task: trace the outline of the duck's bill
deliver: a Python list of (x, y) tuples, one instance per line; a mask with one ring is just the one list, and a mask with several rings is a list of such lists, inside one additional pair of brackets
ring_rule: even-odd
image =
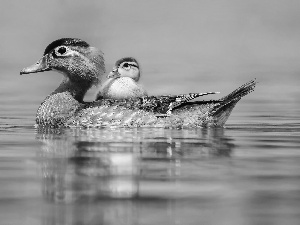
[(36, 63), (35, 64), (25, 68), (20, 71), (20, 75), (24, 74), (35, 73), (47, 71), (51, 70), (48, 65), (46, 56), (43, 57)]

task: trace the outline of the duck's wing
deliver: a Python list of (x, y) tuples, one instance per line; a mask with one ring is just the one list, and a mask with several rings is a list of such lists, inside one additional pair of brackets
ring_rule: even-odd
[(175, 102), (174, 100), (169, 104), (167, 114), (170, 114), (174, 108), (178, 107), (196, 98), (203, 96), (213, 94), (217, 94), (221, 92), (205, 92), (203, 93), (195, 93), (183, 94), (176, 96), (175, 97)]
[(85, 104), (85, 108), (88, 108), (102, 106), (115, 106), (122, 107), (133, 110), (137, 109), (155, 113), (160, 114), (170, 114), (174, 108), (176, 108), (198, 97), (205, 96), (205, 95), (216, 94), (220, 92), (206, 92), (204, 93), (193, 93), (177, 95), (173, 95), (151, 96), (145, 96), (136, 98), (120, 99), (101, 99), (97, 101)]

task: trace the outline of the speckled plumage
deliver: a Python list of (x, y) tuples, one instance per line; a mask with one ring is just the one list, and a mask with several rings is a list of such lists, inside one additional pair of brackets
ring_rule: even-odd
[(152, 96), (133, 99), (116, 100), (110, 99), (105, 99), (86, 104), (77, 114), (68, 121), (68, 126), (101, 127), (105, 126), (146, 127), (182, 128), (223, 126), (227, 120), (232, 110), (236, 104), (241, 98), (254, 90), (256, 82), (253, 80), (243, 85), (228, 95), (218, 100), (187, 102), (182, 102), (182, 104), (172, 109), (172, 113), (170, 116), (162, 117), (157, 117), (156, 113), (167, 113), (169, 104), (176, 101), (177, 96)]
[[(256, 84), (255, 80), (248, 82), (230, 94), (218, 100), (189, 102), (192, 99), (210, 93), (198, 94), (192, 94), (173, 96), (147, 96), (120, 100), (112, 99), (102, 99), (98, 101), (87, 103), (82, 102), (83, 97), (87, 90), (94, 84), (102, 80), (101, 77), (104, 73), (104, 64), (102, 55), (98, 56), (95, 54), (101, 52), (84, 45), (80, 46), (66, 45), (64, 44), (57, 46), (60, 41), (56, 41), (48, 46), (47, 53), (35, 64), (22, 70), (21, 74), (40, 72), (53, 69), (58, 71), (64, 74), (65, 78), (58, 88), (43, 101), (38, 110), (36, 120), (37, 125), (42, 126), (61, 127), (59, 126), (70, 127), (76, 126), (85, 127), (93, 127), (116, 126), (134, 127), (145, 126), (149, 127), (182, 128), (214, 126), (223, 126), (235, 105), (241, 98), (254, 90)], [(165, 117), (157, 116), (157, 114), (167, 114), (171, 114)], [(73, 42), (71, 40), (67, 39), (68, 44)], [(77, 43), (83, 43), (79, 40), (75, 39)], [(54, 46), (52, 50), (49, 46)]]

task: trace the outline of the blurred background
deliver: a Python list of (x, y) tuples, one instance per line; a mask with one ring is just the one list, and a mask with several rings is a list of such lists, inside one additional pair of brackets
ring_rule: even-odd
[[(142, 83), (150, 94), (177, 94), (189, 92), (220, 91), (221, 97), (254, 77), (260, 82), (255, 92), (242, 101), (254, 101), (264, 107), (268, 106), (266, 112), (282, 110), (282, 103), (290, 104), (289, 109), (300, 106), (299, 98), (300, 44), (300, 4), (298, 0), (261, 0), (241, 1), (237, 0), (219, 1), (204, 0), (186, 1), (175, 0), (169, 1), (113, 0), (101, 1), (57, 0), (47, 1), (29, 0), (15, 1), (1, 0), (0, 17), (1, 30), (0, 43), (0, 71), (1, 75), (0, 92), (2, 96), (0, 103), (2, 108), (12, 100), (17, 101), (21, 104), (27, 101), (28, 112), (33, 118), (39, 103), (52, 91), (57, 87), (61, 79), (61, 75), (54, 72), (19, 76), (19, 72), (23, 67), (33, 64), (41, 57), (46, 46), (54, 40), (64, 37), (75, 37), (83, 39), (91, 45), (100, 48), (105, 54), (107, 72), (109, 72), (117, 59), (126, 56), (136, 57), (142, 66)], [(95, 88), (87, 95), (86, 100), (93, 100), (95, 93)]]

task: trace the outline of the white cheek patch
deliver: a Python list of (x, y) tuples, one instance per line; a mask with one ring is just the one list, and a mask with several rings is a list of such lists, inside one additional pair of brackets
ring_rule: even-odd
[(65, 56), (76, 56), (80, 55), (78, 52), (70, 49), (64, 54), (62, 55)]
[(119, 73), (121, 77), (128, 77), (134, 79), (136, 81), (138, 81), (140, 76), (139, 71), (137, 68), (131, 67), (131, 69), (129, 71), (124, 69), (125, 68), (118, 68), (118, 75)]
[(118, 73), (123, 77), (130, 77), (130, 72), (129, 71), (122, 68), (118, 68)]

